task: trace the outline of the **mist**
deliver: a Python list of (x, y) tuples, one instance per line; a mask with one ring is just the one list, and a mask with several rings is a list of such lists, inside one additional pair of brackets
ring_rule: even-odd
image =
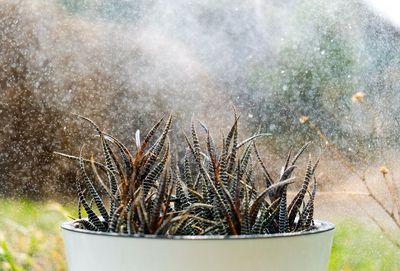
[[(0, 135), (2, 193), (17, 196), (30, 195), (69, 194), (73, 189), (73, 172), (69, 164), (52, 155), (53, 150), (76, 154), (80, 146), (93, 133), (73, 115), (80, 114), (91, 118), (107, 131), (130, 143), (137, 128), (145, 132), (159, 117), (172, 113), (175, 119), (174, 131), (178, 134), (187, 129), (192, 118), (206, 123), (216, 135), (231, 125), (234, 106), (241, 116), (241, 128), (250, 134), (260, 128), (274, 135), (263, 143), (271, 156), (282, 158), (290, 146), (298, 146), (311, 139), (314, 143), (317, 154), (327, 146), (319, 133), (298, 120), (304, 115), (337, 147), (350, 162), (361, 162), (359, 167), (365, 170), (385, 159), (394, 160), (397, 149), (399, 127), (396, 117), (399, 112), (399, 31), (390, 21), (376, 15), (373, 7), (361, 1), (258, 1), (94, 1), (88, 0), (60, 1), (22, 1), (0, 0), (0, 87), (0, 123), (4, 128)], [(352, 96), (358, 92), (363, 93), (363, 103), (353, 103)], [(328, 154), (325, 160), (332, 160)]]

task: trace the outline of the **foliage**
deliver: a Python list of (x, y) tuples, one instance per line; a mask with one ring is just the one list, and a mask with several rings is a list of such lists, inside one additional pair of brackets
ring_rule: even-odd
[[(1, 199), (0, 204), (0, 270), (9, 271), (26, 271), (30, 270), (37, 271), (62, 271), (67, 270), (65, 260), (63, 249), (63, 242), (60, 234), (59, 225), (70, 213), (59, 204), (54, 202), (35, 202), (23, 200), (7, 200)], [(68, 206), (68, 211), (72, 208)]]
[[(223, 139), (219, 151), (207, 127), (200, 123), (206, 135), (204, 143), (199, 137), (192, 121), (190, 139), (185, 135), (188, 148), (181, 164), (171, 156), (169, 134), (172, 122), (170, 115), (159, 137), (154, 139), (157, 130), (161, 125), (163, 118), (154, 125), (142, 142), (139, 129), (135, 135), (136, 152), (132, 152), (116, 138), (104, 132), (90, 119), (81, 116), (95, 128), (104, 156), (104, 164), (91, 158), (84, 158), (82, 146), (79, 157), (58, 153), (79, 162), (78, 182), (78, 218), (74, 221), (74, 225), (88, 230), (132, 234), (200, 235), (207, 234), (227, 235), (280, 233), (310, 230), (314, 228), (313, 216), (316, 187), (315, 171), (318, 163), (308, 162), (306, 172), (302, 186), (290, 203), (287, 194), (288, 186), (294, 182), (293, 174), (296, 168), (296, 163), (309, 144), (304, 145), (295, 156), (290, 151), (277, 179), (272, 178), (257, 149), (255, 139), (270, 134), (257, 134), (239, 143), (238, 126), (238, 118), (235, 113), (235, 120), (227, 135)], [(108, 195), (110, 204), (108, 209), (90, 176), (94, 177)], [(81, 217), (81, 206), (86, 211), (87, 219)], [(91, 174), (86, 170), (91, 165)], [(202, 150), (203, 144), (206, 150)]]
[(394, 271), (400, 269), (400, 252), (392, 243), (382, 236), (382, 234), (379, 229), (370, 227), (371, 225), (360, 224), (359, 222), (351, 221), (342, 221), (337, 225), (329, 267), (329, 270), (335, 271), (344, 270), (353, 271), (360, 270), (373, 271), (377, 270)]
[[(347, 150), (350, 144), (354, 144), (353, 140), (349, 142), (349, 133), (353, 134), (358, 139), (357, 131), (349, 131), (347, 122), (350, 111), (350, 98), (357, 86), (352, 77), (356, 66), (353, 48), (347, 38), (332, 24), (327, 26), (316, 26), (312, 36), (308, 33), (297, 40), (295, 39), (280, 50), (275, 63), (262, 63), (254, 68), (252, 78), (249, 85), (255, 95), (245, 98), (245, 102), (253, 105), (248, 107), (252, 113), (252, 118), (250, 122), (257, 125), (262, 124), (264, 128), (282, 136), (273, 139), (275, 143), (273, 147), (279, 151), (286, 146), (288, 142), (299, 142), (307, 138), (307, 140), (315, 140), (315, 135), (302, 127), (298, 120), (302, 116), (307, 116), (314, 120), (319, 127), (326, 133), (332, 136), (333, 140), (339, 147)], [(268, 115), (268, 119), (263, 118)]]
[(96, 18), (107, 19), (115, 21), (135, 21), (142, 17), (145, 13), (147, 9), (151, 7), (154, 1), (124, 1), (108, 0), (106, 1), (102, 0), (98, 1), (84, 0), (58, 0), (61, 6), (66, 10), (74, 14), (78, 14), (90, 16)]

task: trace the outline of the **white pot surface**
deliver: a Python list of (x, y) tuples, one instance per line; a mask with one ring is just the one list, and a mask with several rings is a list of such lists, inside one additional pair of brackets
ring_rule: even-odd
[(191, 236), (159, 237), (154, 236), (136, 237), (105, 233), (92, 232), (73, 228), (71, 221), (61, 225), (64, 238), (69, 271), (87, 271), (91, 270), (124, 271), (132, 270), (137, 271), (265, 271), (288, 271), (292, 270), (309, 271), (322, 271), (327, 270), (333, 238), (334, 224), (322, 221), (315, 221), (318, 230), (302, 233), (267, 235), (252, 235), (235, 237), (207, 236), (195, 237)]

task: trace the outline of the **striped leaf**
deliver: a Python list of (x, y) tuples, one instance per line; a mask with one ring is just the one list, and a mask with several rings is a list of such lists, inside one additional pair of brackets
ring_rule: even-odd
[(80, 158), (81, 156), (80, 163), (80, 177), (83, 181), (88, 189), (89, 193), (93, 199), (100, 213), (104, 220), (108, 222), (109, 218), (108, 212), (107, 211), (101, 198), (97, 192), (93, 184), (87, 175), (85, 170), (85, 166), (83, 161), (82, 158), (83, 147), (82, 146), (80, 153)]

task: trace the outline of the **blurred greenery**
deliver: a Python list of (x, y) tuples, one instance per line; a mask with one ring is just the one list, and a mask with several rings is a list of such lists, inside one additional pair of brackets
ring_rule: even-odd
[[(286, 35), (282, 34), (282, 43), (275, 57), (267, 56), (264, 61), (250, 67), (244, 91), (240, 88), (234, 95), (240, 97), (241, 102), (239, 106), (242, 112), (249, 112), (251, 117), (247, 120), (255, 131), (260, 125), (263, 130), (273, 133), (268, 149), (279, 153), (291, 146), (309, 140), (324, 145), (324, 141), (315, 130), (299, 122), (300, 116), (307, 116), (316, 128), (329, 139), (344, 156), (354, 163), (369, 165), (383, 158), (376, 154), (387, 145), (398, 150), (398, 135), (400, 126), (395, 113), (399, 110), (396, 102), (399, 91), (394, 82), (398, 82), (399, 74), (394, 66), (398, 67), (397, 43), (399, 42), (398, 31), (378, 18), (356, 2), (348, 1), (348, 5), (344, 5), (340, 16), (332, 16), (330, 8), (320, 8), (325, 5), (320, 1), (309, 0), (303, 2), (293, 19), (299, 26), (296, 32)], [(352, 102), (352, 95), (360, 91), (366, 95), (366, 99), (360, 103)], [(355, 27), (359, 30), (360, 35), (349, 34)], [(355, 13), (359, 16), (349, 16)]]
[(74, 14), (85, 15), (93, 17), (101, 18), (102, 20), (107, 19), (115, 21), (135, 21), (142, 17), (147, 9), (151, 6), (153, 1), (146, 1), (140, 0), (136, 1), (102, 0), (58, 0), (61, 6), (67, 11)]
[[(357, 90), (358, 86), (354, 76), (358, 64), (355, 57), (354, 46), (333, 22), (324, 21), (325, 25), (316, 25), (312, 35), (308, 33), (298, 40), (293, 38), (293, 42), (282, 48), (273, 66), (268, 62), (254, 67), (249, 87), (254, 91), (250, 93), (259, 93), (253, 97), (248, 97), (247, 101), (256, 103), (251, 108), (257, 110), (250, 122), (256, 127), (261, 124), (263, 130), (271, 131), (275, 135), (281, 135), (273, 137), (272, 148), (279, 152), (291, 145), (298, 144), (307, 140), (318, 142), (320, 138), (317, 133), (299, 122), (300, 116), (306, 116), (333, 142), (349, 156), (361, 158), (359, 152), (356, 156), (348, 151), (349, 147), (353, 147), (357, 144), (363, 146), (366, 141), (371, 142), (369, 134), (359, 134), (356, 129), (349, 130), (348, 122), (352, 107), (351, 97)], [(349, 139), (349, 133), (355, 135)], [(357, 148), (361, 150), (367, 149)]]
[[(69, 216), (74, 215), (73, 206), (64, 207), (54, 202), (35, 202), (20, 200), (0, 200), (0, 270), (9, 271), (25, 271), (29, 270), (40, 271), (58, 271), (67, 270), (59, 224)], [(400, 270), (400, 252), (376, 229), (369, 225), (348, 221), (342, 221), (337, 223), (329, 270), (375, 270), (391, 271)]]
[(389, 242), (381, 232), (375, 227), (350, 221), (343, 221), (337, 224), (337, 228), (335, 234), (331, 257), (330, 261), (329, 270), (353, 270), (374, 271), (378, 270), (391, 271), (400, 270), (400, 251), (393, 244)]
[(64, 255), (62, 238), (60, 234), (59, 226), (60, 222), (64, 221), (70, 215), (69, 211), (56, 202), (34, 202), (22, 200), (15, 201), (11, 200), (0, 200), (0, 270), (9, 271), (46, 270), (46, 271), (67, 270)]

